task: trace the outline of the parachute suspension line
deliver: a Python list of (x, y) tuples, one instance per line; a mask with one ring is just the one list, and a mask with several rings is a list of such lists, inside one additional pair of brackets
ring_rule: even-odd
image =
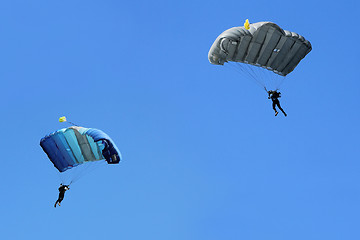
[(81, 175), (80, 175), (72, 181), (74, 182), (78, 181), (80, 178), (98, 169), (107, 165), (107, 163), (104, 159), (104, 161), (96, 161), (92, 162), (90, 166), (89, 167), (88, 166), (86, 170), (82, 171)]
[(79, 165), (62, 173), (59, 173), (61, 179), (61, 183), (69, 185), (76, 182), (81, 178), (91, 172), (99, 168), (99, 167), (106, 166), (107, 164), (105, 160), (101, 161), (98, 161), (88, 162), (84, 164)]
[(265, 91), (268, 92), (266, 86), (271, 86), (271, 78), (269, 78), (269, 75), (273, 76), (272, 75), (274, 74), (269, 74), (270, 72), (268, 70), (261, 67), (253, 67), (247, 66), (250, 68), (255, 72), (257, 73), (258, 78), (262, 80), (264, 87)]
[(261, 79), (262, 86), (263, 84), (265, 90), (267, 91), (267, 87), (269, 87), (271, 91), (272, 90), (279, 90), (281, 85), (283, 84), (286, 78), (286, 77), (275, 73), (265, 68), (251, 65), (246, 65), (247, 68), (252, 72), (254, 76), (257, 76), (257, 78), (260, 82)]
[(244, 66), (243, 67), (240, 63), (234, 62), (227, 62), (229, 63), (224, 66), (228, 66), (230, 67), (240, 74), (244, 76), (247, 78), (254, 80), (255, 83), (259, 85), (259, 87), (264, 88), (266, 87), (258, 80), (254, 74), (249, 71), (246, 70)]
[(238, 68), (242, 70), (242, 72), (246, 74), (252, 78), (256, 83), (267, 92), (267, 90), (266, 85), (267, 87), (266, 81), (268, 78), (262, 69), (256, 66), (246, 64), (238, 63), (237, 61)]
[(269, 78), (269, 75), (273, 76), (273, 73), (266, 69), (262, 67), (257, 67), (256, 70), (259, 74), (263, 80), (264, 81), (264, 85), (269, 86), (270, 88), (271, 84), (271, 78)]
[(240, 74), (251, 81), (255, 82), (256, 84), (267, 92), (269, 91), (267, 90), (279, 90), (281, 86), (284, 82), (286, 77), (275, 73), (265, 68), (254, 65), (247, 64), (238, 62), (226, 62), (229, 64), (224, 64), (224, 66), (228, 67), (233, 69)]
[(237, 64), (242, 71), (246, 73), (250, 76), (251, 76), (251, 78), (257, 82), (263, 87), (265, 87), (265, 85), (261, 82), (259, 78), (259, 74), (256, 73), (254, 69), (255, 68), (249, 65), (238, 63)]
[(58, 172), (58, 175), (57, 173), (60, 183), (64, 185), (66, 182), (66, 180), (64, 180), (61, 174), (61, 173)]
[(277, 90), (279, 90), (282, 84), (285, 82), (286, 76), (283, 76), (279, 83), (277, 84), (276, 89)]
[[(82, 177), (91, 171), (93, 171), (98, 163), (99, 164), (101, 163), (99, 162), (93, 161), (95, 162), (89, 162), (85, 164), (84, 164), (79, 168), (78, 166), (76, 170), (78, 171), (74, 174), (74, 176), (72, 180), (73, 183), (77, 181)], [(105, 161), (100, 161), (103, 162)]]
[(70, 185), (68, 184), (70, 179), (69, 180), (69, 175), (67, 174), (62, 173), (58, 172), (58, 176), (61, 183), (61, 184), (66, 185)]
[(75, 182), (89, 166), (90, 163), (86, 163), (88, 164), (82, 164), (67, 170), (64, 172), (59, 173), (59, 177), (61, 178), (61, 182), (64, 184), (69, 185)]

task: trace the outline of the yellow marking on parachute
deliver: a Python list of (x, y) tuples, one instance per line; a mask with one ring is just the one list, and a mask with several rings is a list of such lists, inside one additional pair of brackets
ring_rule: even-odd
[(59, 122), (66, 122), (67, 121), (65, 116), (59, 118)]
[(248, 19), (247, 18), (244, 24), (245, 29), (249, 30), (250, 28), (250, 24)]

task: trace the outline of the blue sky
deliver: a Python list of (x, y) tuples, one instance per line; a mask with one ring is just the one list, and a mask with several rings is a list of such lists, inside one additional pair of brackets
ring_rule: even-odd
[[(357, 18), (360, 7), (357, 1), (330, 2), (326, 1), (211, 1), (207, 0), (159, 1), (85, 1), (13, 0), (0, 2), (1, 120), (2, 125), (0, 178), (3, 185), (0, 195), (0, 228), (3, 239), (116, 239), (193, 240), (244, 239), (248, 240), (359, 239), (360, 192), (359, 181), (360, 86), (358, 73), (359, 37)], [(283, 96), (280, 102), (289, 115), (275, 117), (266, 93), (231, 69), (210, 64), (206, 56), (212, 43), (219, 34), (230, 27), (241, 26), (247, 17), (251, 22), (273, 21), (283, 28), (299, 33), (312, 42), (313, 50), (287, 78), (281, 89)], [(65, 126), (56, 120), (63, 115), (82, 126), (98, 128), (109, 134), (121, 150), (124, 159), (118, 166), (105, 166), (86, 175), (72, 186), (60, 208), (54, 208), (59, 182), (58, 174), (39, 145), (40, 139), (47, 134)]]

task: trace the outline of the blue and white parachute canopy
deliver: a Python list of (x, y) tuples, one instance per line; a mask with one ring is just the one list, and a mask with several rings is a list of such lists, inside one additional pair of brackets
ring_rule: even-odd
[(119, 150), (109, 136), (100, 130), (92, 128), (88, 128), (72, 126), (71, 127), (58, 130), (48, 135), (41, 139), (40, 145), (56, 168), (61, 172), (63, 172), (71, 168), (84, 163), (105, 160), (109, 164), (118, 164), (122, 158)]

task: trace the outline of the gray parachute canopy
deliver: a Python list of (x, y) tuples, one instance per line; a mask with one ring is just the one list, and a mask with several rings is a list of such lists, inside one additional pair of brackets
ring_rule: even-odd
[(225, 31), (217, 37), (208, 54), (208, 58), (211, 64), (221, 65), (229, 61), (245, 63), (265, 68), (280, 75), (285, 76), (294, 70), (294, 69), (298, 64), (312, 49), (310, 42), (297, 33), (284, 30), (274, 23), (270, 22), (257, 22), (259, 23), (250, 24), (250, 29), (248, 30), (243, 27), (234, 27)]

